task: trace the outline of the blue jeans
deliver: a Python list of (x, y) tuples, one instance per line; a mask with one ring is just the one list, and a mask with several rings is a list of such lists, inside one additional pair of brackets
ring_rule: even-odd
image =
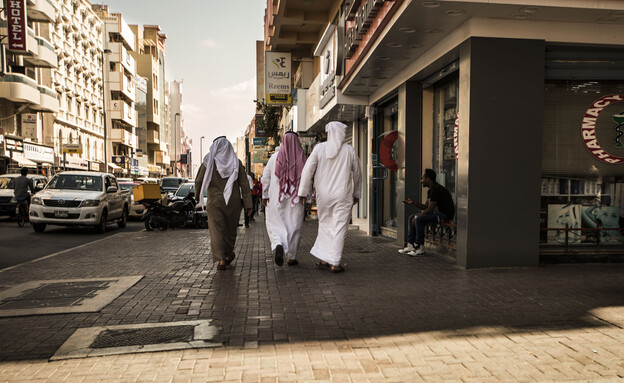
[[(411, 215), (408, 219), (408, 233), (407, 242), (411, 244), (420, 245), (424, 245), (424, 234), (425, 226), (429, 224), (437, 224), (443, 221), (447, 221), (447, 217), (444, 213), (436, 212), (431, 214), (420, 216), (416, 214)], [(414, 224), (412, 222), (416, 217)]]

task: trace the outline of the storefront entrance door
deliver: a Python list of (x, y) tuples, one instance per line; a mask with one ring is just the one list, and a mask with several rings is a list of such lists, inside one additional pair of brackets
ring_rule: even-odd
[(397, 170), (393, 163), (396, 159), (397, 145), (396, 134), (392, 134), (398, 130), (398, 104), (396, 99), (379, 107), (377, 117), (375, 121), (374, 132), (375, 141), (374, 144), (375, 159), (374, 190), (375, 216), (373, 228), (374, 234), (397, 238), (397, 206), (396, 202), (397, 198)]

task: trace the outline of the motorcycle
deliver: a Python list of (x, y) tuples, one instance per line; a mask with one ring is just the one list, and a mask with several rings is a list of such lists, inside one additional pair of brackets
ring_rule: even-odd
[(156, 229), (161, 230), (190, 227), (201, 229), (205, 229), (208, 227), (207, 218), (203, 212), (196, 210), (196, 203), (192, 192), (181, 201), (177, 201), (171, 205), (163, 205), (157, 200), (145, 200), (143, 205), (147, 208), (144, 217), (146, 231), (152, 231)]

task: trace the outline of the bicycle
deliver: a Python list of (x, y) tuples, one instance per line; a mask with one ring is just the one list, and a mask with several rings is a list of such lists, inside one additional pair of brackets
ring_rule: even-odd
[(26, 222), (30, 221), (28, 219), (28, 201), (26, 198), (25, 200), (19, 201), (16, 207), (16, 214), (17, 222), (19, 227), (24, 227), (26, 223)]

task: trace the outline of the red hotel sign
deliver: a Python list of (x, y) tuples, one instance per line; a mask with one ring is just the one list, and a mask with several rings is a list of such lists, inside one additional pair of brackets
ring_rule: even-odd
[(24, 52), (27, 51), (27, 37), (26, 4), (26, 0), (8, 0), (7, 8), (8, 26), (9, 49), (13, 51), (20, 51)]

